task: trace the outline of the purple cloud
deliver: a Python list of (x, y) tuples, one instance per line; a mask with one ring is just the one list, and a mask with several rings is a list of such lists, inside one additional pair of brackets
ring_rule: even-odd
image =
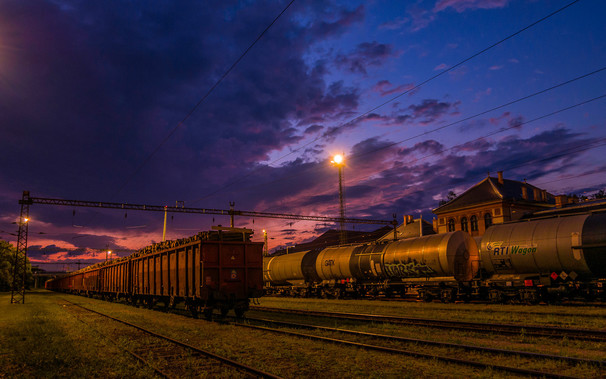
[(436, 12), (444, 11), (448, 8), (453, 8), (456, 12), (461, 13), (467, 10), (485, 9), (489, 9), (502, 8), (508, 5), (511, 0), (439, 0), (434, 7), (433, 11)]
[(356, 73), (367, 74), (366, 67), (373, 66), (380, 66), (389, 58), (395, 56), (395, 55), (391, 46), (374, 41), (361, 43), (355, 48), (355, 50), (347, 54), (340, 54), (336, 57), (335, 62), (337, 66), (345, 68), (351, 72)]
[[(373, 86), (373, 91), (378, 92), (382, 97), (394, 94), (397, 94), (408, 91), (415, 87), (413, 83), (409, 83), (395, 86), (387, 80), (382, 80)], [(415, 92), (411, 92), (412, 95)]]

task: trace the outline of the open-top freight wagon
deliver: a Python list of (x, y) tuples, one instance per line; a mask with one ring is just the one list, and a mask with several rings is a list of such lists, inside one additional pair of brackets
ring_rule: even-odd
[(67, 292), (89, 296), (99, 296), (105, 299), (126, 299), (133, 304), (143, 304), (151, 308), (160, 302), (166, 307), (173, 307), (180, 303), (184, 303), (187, 309), (196, 317), (201, 310), (207, 318), (211, 318), (214, 309), (219, 309), (223, 315), (233, 308), (237, 316), (242, 316), (249, 306), (249, 300), (263, 295), (262, 256), (263, 242), (251, 242), (252, 229), (213, 227), (213, 231), (202, 232), (188, 238), (151, 245), (128, 257), (101, 263), (49, 281), (45, 284), (47, 289)]

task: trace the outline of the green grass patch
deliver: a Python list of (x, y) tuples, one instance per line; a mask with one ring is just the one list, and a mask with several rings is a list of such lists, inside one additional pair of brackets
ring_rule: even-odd
[(72, 316), (58, 303), (56, 294), (45, 291), (27, 292), (24, 304), (10, 304), (10, 293), (0, 293), (0, 367), (0, 377), (22, 378), (87, 377), (153, 377), (154, 373), (141, 366), (130, 356), (125, 356), (124, 352), (96, 333), (80, 321)]
[[(227, 324), (219, 324), (173, 314), (88, 298), (47, 292), (27, 293), (25, 305), (10, 305), (10, 295), (0, 295), (0, 338), (3, 342), (0, 353), (0, 376), (16, 377), (148, 377), (154, 374), (142, 368), (128, 355), (106, 340), (59, 303), (63, 298), (95, 310), (153, 330), (159, 333), (274, 374), (288, 378), (334, 377), (339, 378), (405, 378), (432, 377), (509, 378), (513, 375), (492, 370), (482, 370), (460, 365), (444, 363), (433, 359), (422, 359), (370, 351), (295, 337), (247, 329)], [(475, 315), (470, 311), (448, 313), (448, 306), (455, 308), (461, 304), (417, 304), (388, 302), (263, 298), (262, 305), (269, 306), (352, 312), (423, 316), (425, 314), (438, 318), (458, 317), (463, 314), (481, 319), (492, 313), (485, 312)], [(492, 342), (485, 336), (478, 337), (468, 333), (384, 324), (358, 324), (335, 319), (326, 322), (331, 326), (422, 338), (473, 343), (505, 348), (504, 344), (540, 351), (549, 343), (551, 350), (565, 350), (567, 354), (575, 355), (583, 346), (526, 337), (512, 338), (495, 337)], [(566, 372), (589, 377), (601, 375), (591, 367)], [(399, 345), (411, 349), (422, 349), (428, 352), (471, 355), (412, 345)], [(498, 361), (523, 365), (529, 362), (497, 356)], [(94, 326), (96, 330), (111, 332), (110, 322)], [(438, 308), (426, 310), (421, 308), (428, 305)], [(594, 350), (596, 356), (604, 353)], [(551, 362), (547, 367), (556, 368)]]

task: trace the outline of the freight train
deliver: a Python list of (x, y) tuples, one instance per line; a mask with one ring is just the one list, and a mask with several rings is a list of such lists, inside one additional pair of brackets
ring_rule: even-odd
[(251, 242), (252, 230), (248, 229), (214, 227), (212, 231), (201, 232), (191, 237), (173, 241), (167, 241), (149, 246), (128, 257), (105, 262), (47, 281), (45, 285), (47, 289), (89, 296), (97, 296), (107, 300), (125, 299), (132, 304), (142, 304), (151, 308), (161, 302), (165, 308), (173, 307), (182, 301), (195, 318), (201, 310), (207, 319), (211, 319), (214, 309), (219, 309), (224, 316), (232, 308), (240, 318), (248, 308), (250, 299), (260, 297), (263, 293), (262, 260), (263, 242)]
[(559, 301), (565, 298), (606, 299), (606, 213), (588, 213), (494, 225), (488, 228), (483, 236), (476, 239), (462, 231), (392, 241), (329, 247), (264, 258), (265, 293), (307, 297), (320, 297), (407, 296), (414, 295), (425, 301), (439, 299), (444, 302), (459, 300), (477, 300), (497, 302), (516, 302), (535, 303), (541, 301)]

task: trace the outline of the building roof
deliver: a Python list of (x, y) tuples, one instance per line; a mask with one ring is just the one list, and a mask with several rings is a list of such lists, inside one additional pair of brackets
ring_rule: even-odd
[[(420, 223), (422, 222), (423, 231), (422, 235), (436, 234), (431, 223), (423, 219), (416, 219), (411, 222), (402, 224), (398, 226), (396, 230), (398, 239), (404, 239), (417, 237), (421, 236)], [(377, 240), (380, 241), (389, 241), (393, 239), (393, 229)]]
[[(543, 201), (541, 194), (544, 190), (524, 182), (506, 179), (502, 179), (502, 183), (500, 183), (498, 178), (488, 177), (475, 185), (456, 198), (432, 210), (436, 214), (443, 213), (460, 209), (475, 205), (496, 201), (513, 201), (535, 205), (539, 205), (543, 206), (556, 203), (553, 195), (546, 192), (546, 201)], [(526, 200), (523, 196), (523, 187), (526, 187)]]
[(606, 212), (606, 199), (594, 199), (580, 202), (565, 204), (561, 206), (552, 207), (544, 210), (534, 212), (523, 217), (525, 219), (529, 219), (545, 217), (551, 217), (560, 215), (564, 215), (582, 213), (590, 213)]
[[(310, 242), (296, 245), (287, 249), (276, 250), (272, 255), (273, 256), (285, 254), (287, 250), (290, 253), (318, 248), (323, 248), (340, 244), (340, 230), (330, 229)], [(393, 229), (389, 225), (370, 232), (360, 231), (354, 231), (350, 230), (346, 231), (346, 244), (359, 243), (375, 241), (379, 238), (385, 235), (389, 231)]]

